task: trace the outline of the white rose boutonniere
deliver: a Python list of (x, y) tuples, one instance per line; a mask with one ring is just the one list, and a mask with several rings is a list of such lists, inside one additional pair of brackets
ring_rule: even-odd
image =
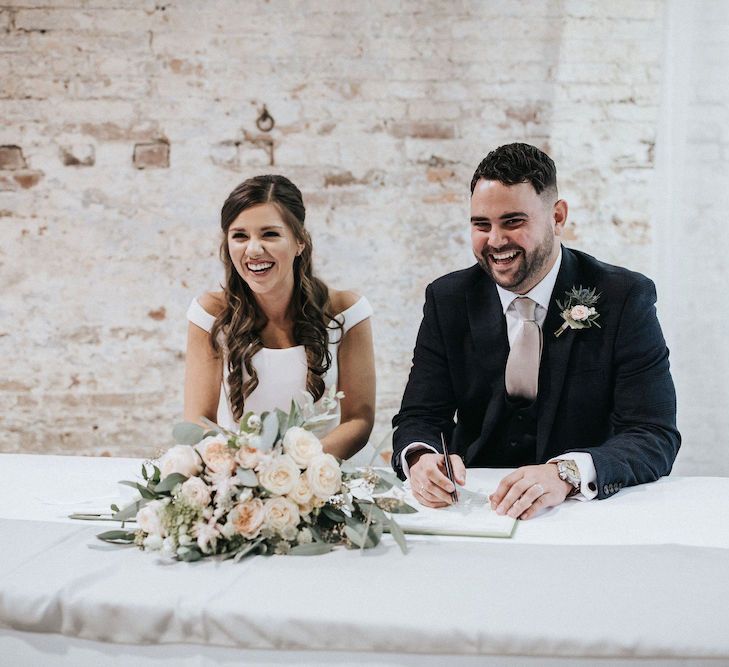
[(601, 295), (594, 288), (590, 289), (581, 287), (574, 287), (565, 293), (565, 298), (564, 302), (557, 300), (557, 305), (565, 322), (554, 332), (557, 338), (567, 329), (582, 329), (594, 326), (601, 328), (597, 320), (600, 315), (594, 307)]

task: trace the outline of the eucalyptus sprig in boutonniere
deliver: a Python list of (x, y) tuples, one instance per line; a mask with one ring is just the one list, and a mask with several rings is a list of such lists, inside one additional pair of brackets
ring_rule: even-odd
[(574, 287), (565, 293), (565, 299), (563, 303), (557, 300), (557, 304), (565, 321), (554, 333), (557, 338), (568, 328), (575, 329), (589, 328), (594, 325), (601, 328), (597, 320), (600, 316), (594, 307), (601, 295), (596, 292), (595, 288), (590, 289), (581, 287)]

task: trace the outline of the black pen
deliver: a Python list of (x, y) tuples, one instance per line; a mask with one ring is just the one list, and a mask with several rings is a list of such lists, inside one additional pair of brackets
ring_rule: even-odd
[(459, 500), (457, 488), (449, 454), (443, 433), (441, 431), (441, 439), (444, 457), (446, 474), (449, 480), (452, 482), (454, 489), (451, 493), (451, 498), (455, 504)]

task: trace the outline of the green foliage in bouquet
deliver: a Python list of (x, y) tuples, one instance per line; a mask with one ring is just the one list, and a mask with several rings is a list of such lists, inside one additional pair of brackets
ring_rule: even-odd
[[(238, 433), (204, 420), (207, 428), (191, 423), (177, 424), (172, 431), (176, 442), (157, 462), (142, 465), (143, 482), (120, 482), (136, 489), (141, 498), (121, 509), (114, 505), (112, 519), (122, 521), (122, 529), (99, 533), (98, 538), (115, 544), (133, 544), (186, 562), (208, 557), (239, 559), (252, 554), (314, 555), (329, 552), (337, 545), (363, 549), (377, 546), (384, 530), (390, 532), (404, 554), (407, 550), (404, 534), (391, 515), (416, 511), (391, 491), (403, 485), (393, 472), (371, 467), (390, 435), (377, 447), (370, 466), (359, 469), (324, 452), (315, 431), (337, 415), (333, 413), (342, 394), (331, 390), (316, 406), (309, 397), (301, 406), (292, 401), (289, 413), (277, 410), (259, 415), (249, 412), (242, 417)], [(123, 524), (135, 519), (137, 528), (129, 531)]]

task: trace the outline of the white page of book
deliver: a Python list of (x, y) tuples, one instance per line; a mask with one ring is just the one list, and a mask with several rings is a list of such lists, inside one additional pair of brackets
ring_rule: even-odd
[(419, 511), (409, 514), (393, 514), (392, 516), (405, 533), (420, 534), (491, 537), (511, 537), (517, 520), (504, 515), (499, 515), (492, 509), (487, 497), (493, 490), (478, 486), (458, 487), (459, 502), (446, 508), (430, 508), (420, 505), (406, 484), (407, 491), (404, 501)]

